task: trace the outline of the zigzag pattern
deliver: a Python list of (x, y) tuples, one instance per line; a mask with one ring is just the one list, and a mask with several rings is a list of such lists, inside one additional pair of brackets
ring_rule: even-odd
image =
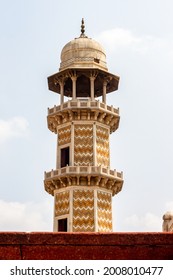
[(96, 143), (97, 159), (97, 163), (98, 165), (109, 166), (109, 133), (108, 129), (102, 127), (97, 125), (96, 128)]
[(94, 191), (92, 190), (74, 190), (73, 195), (73, 231), (76, 232), (82, 232), (86, 231), (90, 232), (94, 231)]
[(98, 217), (98, 231), (101, 232), (108, 232), (112, 231), (112, 219), (111, 202), (111, 195), (110, 193), (106, 193), (104, 192), (98, 191), (98, 196), (97, 194), (98, 201), (97, 199)]
[(67, 191), (63, 192), (61, 192), (57, 194), (56, 193), (55, 209), (55, 216), (59, 216), (69, 214), (69, 192)]
[(71, 127), (70, 125), (65, 127), (64, 127), (60, 129), (59, 128), (58, 135), (58, 145), (61, 146), (59, 145), (64, 145), (70, 143), (71, 141)]
[(91, 125), (75, 125), (74, 142), (74, 165), (78, 165), (83, 166), (93, 165), (93, 126)]

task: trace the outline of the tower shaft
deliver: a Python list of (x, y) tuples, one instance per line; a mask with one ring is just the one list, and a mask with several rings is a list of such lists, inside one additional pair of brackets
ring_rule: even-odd
[[(61, 63), (60, 72), (53, 75), (48, 78), (49, 89), (60, 94), (60, 104), (48, 110), (48, 128), (53, 132), (57, 134), (57, 144), (56, 169), (45, 173), (44, 185), (47, 192), (54, 196), (54, 231), (87, 232), (108, 232), (112, 231), (112, 197), (122, 189), (123, 182), (122, 173), (110, 169), (110, 156), (109, 139), (110, 133), (115, 132), (119, 125), (119, 110), (106, 104), (106, 94), (117, 89), (119, 78), (107, 71), (105, 59), (105, 55), (99, 44), (94, 42), (86, 36), (81, 36), (66, 45), (63, 49), (61, 55)], [(102, 96), (102, 100), (98, 100), (98, 96)], [(67, 96), (68, 100), (64, 100)]]

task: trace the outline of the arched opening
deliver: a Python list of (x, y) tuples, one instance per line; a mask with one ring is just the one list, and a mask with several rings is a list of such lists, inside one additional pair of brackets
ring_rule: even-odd
[(64, 87), (64, 96), (68, 97), (72, 97), (72, 81), (70, 77), (68, 77), (65, 82)]
[(90, 96), (90, 79), (86, 76), (82, 74), (82, 75), (77, 78), (76, 89), (76, 97), (89, 98)]

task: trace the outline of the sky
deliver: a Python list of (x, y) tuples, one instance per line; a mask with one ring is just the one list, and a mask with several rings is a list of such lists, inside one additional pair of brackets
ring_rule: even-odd
[(162, 231), (162, 217), (165, 212), (173, 210), (173, 112), (172, 108), (173, 100), (173, 33), (172, 0), (107, 0), (83, 1), (75, 0), (71, 1), (45, 0), (8, 0), (4, 1), (0, 0), (0, 231), (53, 231), (53, 197), (44, 191), (44, 172), (56, 168), (56, 135), (47, 130), (47, 108), (59, 104), (59, 95), (48, 90), (47, 77), (59, 71), (61, 49), (66, 43), (80, 35), (81, 18), (85, 19), (86, 35), (100, 42), (106, 51), (108, 68), (111, 73), (120, 76), (119, 90), (108, 95), (106, 103), (120, 109), (120, 128), (110, 136), (111, 168), (124, 172), (124, 183), (122, 191), (117, 195), (113, 197), (113, 219), (114, 231), (121, 232)]

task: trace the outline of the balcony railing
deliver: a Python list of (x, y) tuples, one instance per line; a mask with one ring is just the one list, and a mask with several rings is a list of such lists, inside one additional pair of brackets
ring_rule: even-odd
[(60, 105), (56, 106), (56, 105), (52, 108), (48, 108), (48, 115), (57, 113), (57, 112), (68, 109), (73, 109), (75, 108), (80, 109), (85, 108), (90, 109), (88, 108), (95, 109), (100, 109), (104, 111), (113, 113), (114, 114), (119, 115), (119, 108), (115, 108), (112, 106), (106, 105), (106, 104), (99, 101), (98, 100), (92, 101), (90, 99), (84, 100), (86, 99), (78, 99), (74, 100), (70, 100)]
[(84, 175), (82, 174), (89, 175), (105, 175), (109, 177), (123, 179), (123, 172), (118, 172), (115, 170), (110, 170), (110, 168), (109, 167), (95, 166), (67, 166), (62, 168), (50, 171), (51, 172), (45, 172), (45, 180), (48, 179), (50, 179), (54, 177), (60, 177), (64, 175)]

